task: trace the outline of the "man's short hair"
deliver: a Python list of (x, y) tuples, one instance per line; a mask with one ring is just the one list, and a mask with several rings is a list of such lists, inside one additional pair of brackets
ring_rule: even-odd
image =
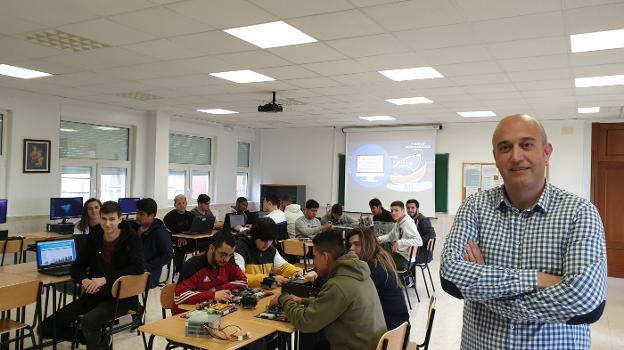
[(105, 201), (100, 208), (100, 214), (109, 214), (116, 213), (118, 217), (121, 217), (121, 208), (119, 204), (117, 202), (113, 201)]
[(211, 198), (206, 194), (200, 194), (197, 198), (197, 203), (209, 203), (211, 200)]
[(381, 201), (377, 198), (374, 198), (369, 201), (369, 207), (381, 207), (382, 205)]
[(312, 199), (306, 201), (306, 205), (305, 203), (306, 209), (318, 209), (320, 206), (318, 202)]
[(222, 231), (219, 231), (219, 232), (212, 236), (211, 240), (210, 241), (210, 245), (212, 245), (217, 249), (221, 247), (224, 243), (232, 247), (235, 247), (235, 237), (231, 233)]
[(330, 253), (335, 260), (345, 254), (345, 247), (344, 242), (342, 238), (342, 233), (334, 229), (330, 229), (330, 230), (320, 233), (315, 236), (312, 241), (314, 245), (313, 249), (319, 252), (326, 252)]
[(390, 206), (393, 207), (393, 206), (397, 206), (401, 208), (401, 209), (405, 209), (405, 206), (403, 202), (401, 201), (393, 201)]
[(244, 202), (248, 202), (247, 198), (243, 197), (238, 197), (236, 200), (236, 204), (239, 204)]
[(137, 202), (136, 206), (137, 212), (143, 212), (149, 215), (156, 215), (158, 209), (157, 208), (157, 204), (155, 200), (151, 198), (142, 198)]
[(187, 201), (187, 197), (186, 196), (182, 194), (179, 194), (174, 197), (174, 203), (178, 202), (179, 201)]
[(419, 202), (415, 199), (410, 199), (408, 200), (407, 200), (405, 204), (406, 204), (406, 206), (409, 204), (415, 204), (416, 208), (419, 208)]
[(281, 201), (284, 202), (292, 203), (292, 197), (290, 195), (286, 194), (282, 196), (281, 197)]
[(278, 199), (276, 195), (272, 194), (266, 194), (263, 199), (268, 202), (275, 206), (279, 205), (278, 204)]
[(250, 235), (252, 240), (254, 241), (257, 239), (264, 241), (270, 241), (274, 240), (277, 236), (277, 227), (276, 223), (272, 219), (268, 217), (264, 217), (257, 220), (257, 221), (252, 227)]
[(342, 215), (343, 211), (343, 209), (341, 205), (337, 203), (331, 207), (331, 213), (336, 214)]

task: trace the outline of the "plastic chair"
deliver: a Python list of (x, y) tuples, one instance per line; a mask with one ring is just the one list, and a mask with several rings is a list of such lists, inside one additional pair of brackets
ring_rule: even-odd
[[(413, 284), (414, 290), (416, 294), (418, 302), (420, 302), (419, 294), (416, 288), (416, 281), (413, 277), (411, 273), (414, 263), (412, 261), (417, 247), (411, 246), (409, 252), (409, 262), (405, 270), (399, 270), (397, 267), (397, 273), (403, 282), (407, 279), (408, 282), (411, 277)], [(403, 288), (405, 292), (406, 297), (410, 310), (412, 309), (408, 291), (410, 287), (404, 286)]]
[(291, 239), (287, 239), (282, 241), (282, 247), (284, 254), (294, 256), (299, 260), (299, 258), (303, 259), (303, 265), (304, 273), (309, 272), (308, 268), (307, 259), (308, 250), (305, 242), (303, 241)]
[(430, 300), (428, 312), (428, 315), (427, 328), (424, 341), (420, 344), (416, 344), (416, 348), (418, 349), (422, 349), (427, 350), (429, 345), (433, 323), (434, 321), (436, 308), (435, 307), (436, 301), (436, 297), (437, 296), (433, 295)]
[[(42, 287), (42, 281), (34, 280), (0, 287), (0, 309), (1, 313), (0, 324), (0, 334), (9, 333), (15, 331), (17, 336), (12, 339), (9, 338), (0, 340), (0, 348), (8, 348), (9, 343), (16, 342), (16, 349), (23, 348), (24, 330), (28, 331), (32, 342), (32, 349), (39, 349), (35, 335), (34, 326), (41, 323), (41, 302), (40, 298)], [(32, 324), (27, 324), (25, 320), (26, 310), (26, 306), (34, 303), (36, 304)], [(11, 319), (11, 310), (16, 309), (15, 319)]]
[(402, 350), (406, 349), (409, 339), (408, 335), (410, 330), (410, 324), (406, 321), (396, 328), (392, 330), (390, 330), (383, 334), (379, 341), (376, 350)]
[[(425, 262), (419, 263), (415, 263), (414, 266), (420, 268), (422, 273), (423, 281), (425, 285), (428, 297), (430, 297), (430, 295), (424, 271), (427, 270), (432, 288), (432, 292), (435, 292), (435, 288), (430, 270), (428, 264), (431, 259), (432, 258), (436, 240), (436, 238), (433, 238), (428, 241), (427, 246), (427, 258)], [(414, 267), (413, 272), (413, 278), (416, 282), (416, 271)]]
[(24, 262), (26, 257), (25, 252), (27, 247), (24, 243), (24, 237), (9, 237), (0, 240), (0, 251), (2, 255), (0, 262), (0, 266), (4, 266), (6, 254), (14, 254), (13, 264)]

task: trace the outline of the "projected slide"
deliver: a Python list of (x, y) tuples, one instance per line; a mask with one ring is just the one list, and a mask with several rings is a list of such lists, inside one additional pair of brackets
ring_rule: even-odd
[(392, 201), (397, 200), (405, 201), (411, 198), (417, 199), (427, 215), (433, 215), (434, 207), (435, 155), (435, 146), (436, 134), (434, 130), (428, 131), (367, 132), (347, 133), (347, 170), (345, 188), (346, 210), (369, 212), (368, 201), (372, 198), (379, 198), (387, 209)]

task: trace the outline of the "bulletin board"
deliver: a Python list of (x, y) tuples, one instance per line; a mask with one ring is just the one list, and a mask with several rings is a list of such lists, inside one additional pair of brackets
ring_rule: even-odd
[(472, 194), (493, 188), (503, 184), (503, 179), (494, 163), (462, 163), (462, 201)]

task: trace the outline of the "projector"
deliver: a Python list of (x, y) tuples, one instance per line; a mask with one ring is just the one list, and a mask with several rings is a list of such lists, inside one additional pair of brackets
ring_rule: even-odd
[(281, 104), (277, 104), (276, 101), (276, 93), (277, 92), (273, 91), (273, 98), (272, 102), (270, 102), (264, 105), (259, 105), (258, 108), (258, 112), (267, 112), (271, 113), (282, 112), (283, 108)]

